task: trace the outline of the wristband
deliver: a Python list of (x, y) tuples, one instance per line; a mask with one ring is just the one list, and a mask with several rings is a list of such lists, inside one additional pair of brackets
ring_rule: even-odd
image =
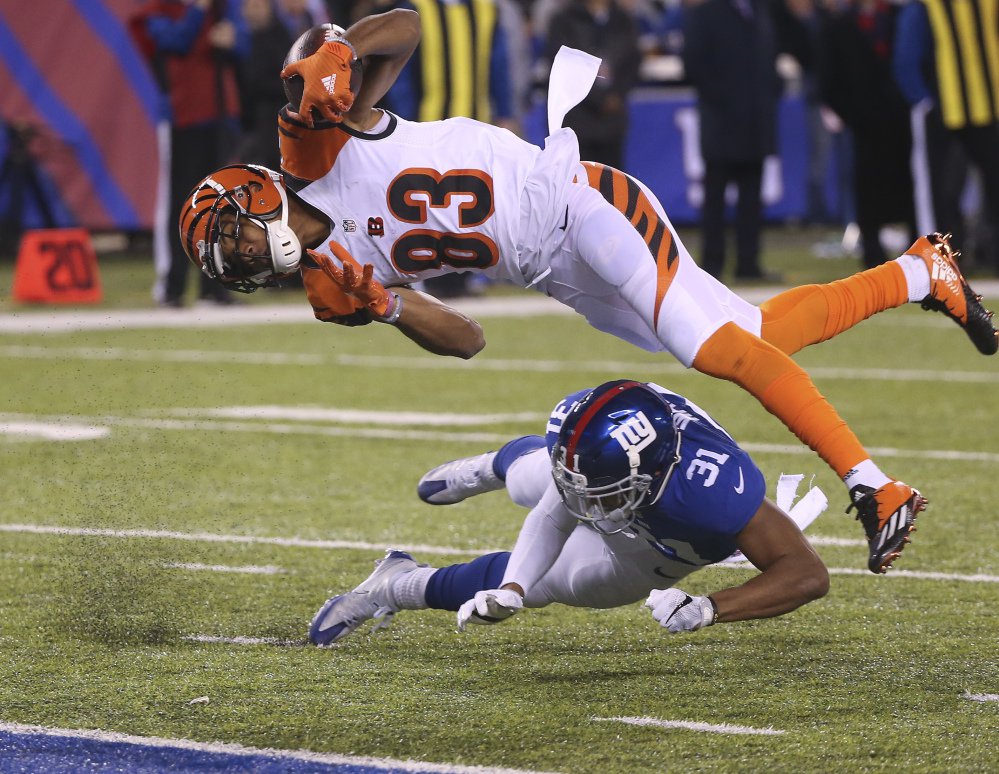
[(718, 614), (717, 606), (713, 599), (707, 595), (706, 600), (710, 605), (710, 609), (706, 606), (702, 608), (702, 627), (711, 626), (717, 622)]
[(389, 303), (384, 316), (376, 318), (380, 321), (392, 325), (396, 324), (403, 310), (403, 299), (397, 293), (389, 292)]

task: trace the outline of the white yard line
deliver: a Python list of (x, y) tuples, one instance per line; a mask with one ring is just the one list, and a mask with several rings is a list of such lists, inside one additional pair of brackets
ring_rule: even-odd
[(648, 717), (592, 717), (592, 721), (609, 722), (617, 722), (631, 725), (669, 729), (679, 729), (720, 734), (737, 735), (780, 735), (787, 732), (772, 727), (758, 728), (727, 724), (712, 724), (708, 723), (678, 720), (665, 720)]
[[(381, 552), (389, 548), (385, 544), (356, 541), (315, 540), (298, 538), (175, 532), (171, 531), (133, 529), (125, 530), (12, 523), (0, 525), (0, 532), (68, 536), (86, 536), (129, 539), (170, 539), (193, 542), (274, 545), (286, 547), (315, 548), (328, 550), (349, 549)], [(999, 575), (950, 573), (899, 569), (892, 571), (883, 577), (940, 581), (958, 581), (972, 583), (999, 583)], [(418, 554), (430, 554), (440, 556), (473, 556), (507, 550), (499, 548), (468, 548), (400, 543), (391, 547)], [(809, 535), (809, 540), (816, 545), (866, 545), (863, 541)], [(865, 569), (829, 567), (830, 574), (867, 577), (871, 574)], [(708, 565), (708, 569), (737, 570), (749, 568), (749, 563)]]
[(977, 702), (999, 702), (999, 694), (993, 694), (989, 693), (983, 694), (973, 694), (967, 691), (963, 694), (963, 698)]
[(17, 436), (28, 438), (38, 438), (50, 441), (74, 441), (93, 440), (105, 437), (111, 433), (110, 428), (101, 426), (69, 423), (59, 423), (32, 421), (16, 421), (4, 422), (0, 421), (0, 435)]
[(276, 638), (264, 637), (234, 636), (229, 637), (209, 635), (185, 635), (181, 639), (188, 641), (209, 644), (227, 644), (245, 646), (278, 646), (285, 647), (304, 646), (310, 643), (306, 640), (284, 640)]
[[(184, 309), (78, 310), (40, 311), (22, 310), (0, 315), (0, 333), (45, 333), (94, 330), (150, 328), (200, 328), (224, 326), (270, 324), (317, 324), (305, 298), (288, 303), (270, 304), (253, 304), (231, 307), (196, 307)], [(565, 316), (575, 315), (575, 311), (541, 294), (518, 293), (512, 295), (459, 299), (449, 302), (450, 306), (476, 319), (499, 318), (527, 318), (552, 315)], [(787, 289), (781, 286), (733, 287), (735, 292), (750, 303), (759, 304)], [(908, 316), (903, 322), (897, 323), (889, 316), (873, 318), (880, 323), (943, 327), (952, 324), (940, 315), (929, 315), (913, 318)], [(975, 279), (972, 283), (975, 291), (990, 299), (999, 298), (999, 280)]]
[[(0, 413), (0, 436), (5, 426), (27, 423), (59, 425), (87, 423), (95, 428), (107, 425), (181, 431), (188, 430), (215, 432), (222, 431), (398, 440), (437, 441), (463, 443), (501, 444), (510, 440), (510, 434), (470, 431), (458, 432), (399, 428), (390, 418), (395, 415), (389, 412), (363, 412), (354, 410), (285, 408), (281, 410), (291, 419), (307, 419), (309, 412), (328, 412), (330, 417), (340, 414), (339, 421), (386, 425), (372, 428), (262, 422), (242, 422), (208, 418), (191, 420), (181, 419), (108, 416), (71, 416)], [(902, 458), (993, 463), (999, 462), (999, 453), (955, 450), (918, 450), (889, 447), (869, 447), (873, 456)], [(464, 414), (444, 415), (407, 412), (402, 415), (415, 423), (446, 426), (443, 416), (454, 417), (453, 425), (476, 425), (503, 422), (539, 422), (542, 415), (533, 413), (511, 414)], [(776, 444), (744, 442), (740, 444), (748, 452), (800, 455), (812, 455), (813, 451), (801, 444)], [(170, 412), (185, 415), (212, 412), (204, 409), (175, 409)], [(218, 411), (252, 416), (253, 407), (244, 409), (222, 409)]]
[(246, 574), (258, 574), (269, 575), (282, 574), (288, 572), (283, 568), (271, 565), (258, 566), (254, 565), (232, 566), (226, 565), (183, 562), (167, 562), (162, 565), (165, 569), (175, 569), (195, 571), (206, 571), (223, 573)]
[[(265, 422), (240, 422), (210, 419), (193, 420), (111, 416), (93, 417), (0, 413), (0, 436), (4, 435), (4, 428), (28, 424), (53, 426), (52, 435), (57, 434), (59, 426), (76, 423), (86, 423), (96, 431), (103, 425), (149, 428), (160, 430), (190, 430), (210, 432), (269, 433), (280, 435), (315, 435), (335, 437), (464, 443), (502, 444), (510, 440), (510, 434), (468, 431), (456, 432), (437, 430), (399, 429), (391, 420), (392, 412), (366, 412), (331, 409), (283, 409), (289, 418), (306, 420), (312, 411), (343, 415), (341, 421), (353, 421), (386, 425), (386, 427), (345, 427)], [(900, 457), (912, 459), (994, 463), (999, 462), (999, 453), (950, 449), (900, 449), (888, 446), (869, 448), (874, 457)], [(538, 422), (541, 414), (456, 414), (456, 425), (491, 424), (495, 422)], [(812, 450), (800, 444), (783, 444), (743, 442), (741, 447), (750, 453), (812, 455)], [(440, 424), (433, 414), (423, 415), (423, 419), (411, 412), (407, 416), (414, 421)], [(252, 416), (253, 408), (220, 410)], [(187, 416), (199, 413), (196, 409), (175, 409), (176, 413)]]
[[(299, 548), (313, 548), (327, 550), (352, 549), (385, 552), (387, 545), (360, 541), (318, 540), (298, 538), (202, 533), (191, 533), (162, 530), (131, 529), (121, 530), (80, 527), (67, 527), (31, 524), (0, 524), (0, 532), (68, 536), (84, 536), (129, 539), (168, 539), (192, 542), (265, 545)], [(506, 549), (461, 548), (418, 544), (395, 546), (406, 551), (444, 556), (473, 556), (483, 553), (489, 553)]]
[[(888, 578), (951, 581), (959, 581), (973, 583), (999, 583), (999, 576), (979, 573), (972, 574), (952, 573), (899, 569), (894, 569), (882, 577)], [(866, 577), (870, 574), (869, 570), (850, 567), (828, 567), (828, 572), (832, 575), (857, 576)], [(813, 545), (842, 545), (847, 544), (866, 545), (866, 541), (840, 541), (836, 539), (805, 535)], [(750, 562), (726, 562), (707, 566), (707, 569), (754, 569)]]
[[(173, 749), (217, 754), (222, 757), (231, 756), (239, 758), (251, 756), (265, 756), (276, 761), (291, 760), (325, 764), (390, 769), (411, 772), (442, 774), (546, 774), (516, 769), (482, 766), (475, 766), (322, 753), (305, 750), (282, 750), (270, 748), (259, 748), (219, 742), (205, 743), (182, 739), (140, 736), (97, 730), (64, 729), (0, 722), (0, 731), (15, 734), (65, 738), (77, 740), (90, 740), (163, 749)], [(234, 760), (228, 770), (239, 770), (241, 764)]]
[[(52, 347), (20, 344), (0, 346), (0, 356), (10, 359), (31, 359), (162, 362), (167, 363), (222, 363), (285, 366), (326, 366), (401, 369), (566, 373), (615, 372), (619, 373), (650, 372), (666, 375), (682, 374), (689, 371), (667, 355), (660, 361), (637, 363), (633, 361), (494, 359), (487, 356), (469, 360), (419, 355), (400, 357), (373, 355), (323, 355), (270, 352), (249, 352), (206, 350), (136, 349), (113, 347)], [(807, 370), (814, 378), (831, 380), (969, 383), (999, 383), (999, 373), (992, 371), (960, 371), (923, 369), (837, 367), (814, 367)]]
[(448, 427), (507, 423), (512, 422), (535, 422), (540, 424), (548, 419), (548, 415), (536, 412), (501, 413), (481, 414), (407, 411), (378, 411), (316, 407), (271, 406), (239, 406), (208, 409), (178, 409), (170, 412), (184, 416), (201, 415), (212, 417), (243, 419), (275, 419), (299, 421), (384, 425), (388, 426), (409, 425), (423, 425)]
[[(0, 315), (0, 333), (60, 333), (76, 331), (98, 330), (232, 327), (242, 325), (317, 324), (312, 309), (303, 297), (300, 303), (258, 305), (252, 304), (230, 307), (195, 307), (183, 309), (81, 310), (49, 312), (21, 311)], [(541, 294), (483, 299), (461, 299), (449, 305), (475, 318), (506, 317), (514, 318), (553, 315), (573, 315), (574, 311)]]

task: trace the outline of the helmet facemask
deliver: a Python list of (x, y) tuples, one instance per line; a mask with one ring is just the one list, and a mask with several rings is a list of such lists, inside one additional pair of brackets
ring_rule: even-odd
[(577, 519), (592, 526), (601, 533), (608, 535), (626, 531), (630, 528), (637, 516), (637, 512), (645, 500), (652, 484), (652, 477), (638, 472), (633, 469), (628, 477), (600, 485), (590, 485), (586, 474), (572, 471), (556, 458), (553, 462), (553, 476), (564, 503)]

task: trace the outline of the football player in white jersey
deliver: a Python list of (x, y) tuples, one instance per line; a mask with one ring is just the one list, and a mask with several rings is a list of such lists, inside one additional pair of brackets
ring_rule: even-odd
[[(621, 379), (569, 395), (553, 409), (545, 436), (521, 436), (493, 452), (443, 464), (426, 474), (417, 486), (420, 498), (432, 504), (449, 504), (504, 487), (513, 501), (530, 509), (512, 552), (495, 552), (440, 569), (419, 565), (406, 551), (390, 550), (370, 577), (350, 592), (329, 598), (313, 618), (309, 635), (314, 644), (324, 646), (340, 640), (370, 618), (384, 619), (402, 609), (438, 609), (456, 611), (459, 630), (469, 623), (489, 624), (504, 620), (525, 606), (533, 609), (555, 603), (588, 608), (613, 608), (646, 598), (654, 619), (671, 633), (696, 630), (712, 624), (781, 615), (824, 595), (830, 586), (827, 570), (795, 522), (812, 520), (826, 505), (820, 491), (812, 490), (792, 510), (793, 520), (765, 496), (765, 482), (755, 463), (718, 424), (693, 403), (654, 384)], [(690, 596), (673, 585), (698, 569), (730, 558), (737, 549), (761, 571), (746, 583), (702, 596)]]
[[(549, 91), (549, 135), (542, 150), (499, 128), (462, 118), (426, 123), (408, 122), (374, 107), (420, 39), (419, 17), (411, 12), (395, 11), (361, 20), (341, 35), (335, 33), (313, 54), (288, 66), (281, 75), (305, 79), (299, 113), (284, 109), (279, 121), (284, 174), (248, 165), (228, 167), (208, 176), (190, 195), (180, 221), (182, 240), (193, 262), (231, 288), (248, 292), (300, 271), (317, 319), (349, 325), (388, 322), (431, 352), (471, 358), (485, 344), (478, 324), (406, 285), (447, 272), (471, 270), (536, 289), (575, 309), (597, 328), (650, 351), (669, 351), (687, 367), (742, 385), (827, 463), (843, 479), (869, 542), (869, 570), (884, 573), (901, 552), (926, 501), (917, 490), (885, 474), (790, 354), (832, 337), (875, 313), (913, 301), (946, 314), (961, 326), (982, 354), (995, 354), (999, 341), (990, 317), (961, 274), (946, 236), (922, 237), (898, 259), (832, 283), (791, 288), (756, 308), (700, 269), (682, 245), (659, 202), (642, 183), (616, 169), (580, 162), (575, 135), (560, 122), (592, 85), (598, 59), (564, 48), (553, 65)], [(358, 61), (363, 63), (363, 81), (357, 90)]]

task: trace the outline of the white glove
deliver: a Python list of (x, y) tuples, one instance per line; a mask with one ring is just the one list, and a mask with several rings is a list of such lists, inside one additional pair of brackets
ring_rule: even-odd
[(494, 624), (509, 618), (521, 609), (523, 605), (523, 598), (516, 592), (509, 589), (481, 590), (471, 599), (462, 604), (457, 614), (457, 622), (458, 630), (463, 632), (468, 623), (487, 625)]
[(692, 597), (680, 589), (671, 588), (664, 590), (653, 590), (644, 606), (651, 609), (653, 618), (663, 627), (672, 633), (697, 630), (703, 627), (713, 625), (716, 614), (716, 609), (713, 603), (708, 597), (702, 596)]

